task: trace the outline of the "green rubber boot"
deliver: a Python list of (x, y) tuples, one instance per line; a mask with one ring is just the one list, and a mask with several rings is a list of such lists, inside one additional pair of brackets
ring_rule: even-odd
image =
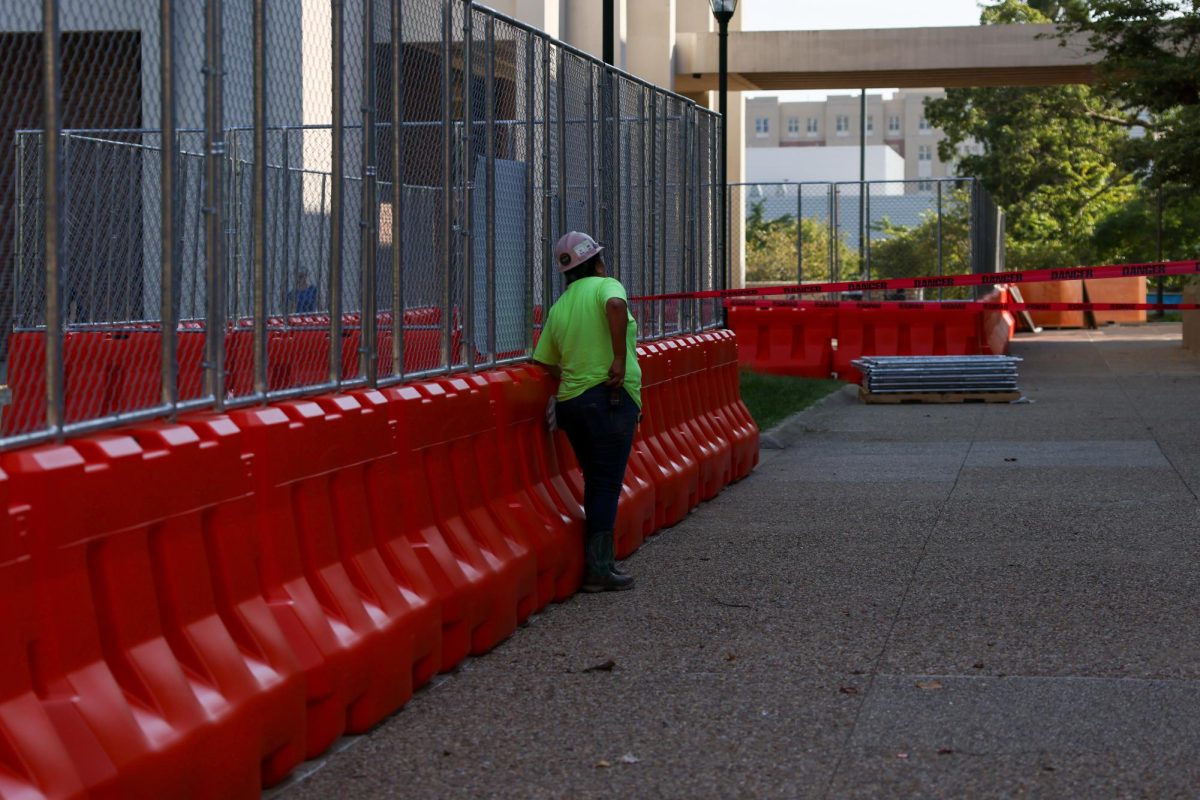
[(581, 590), (587, 592), (619, 591), (633, 588), (634, 580), (632, 576), (614, 571), (615, 566), (613, 536), (611, 530), (588, 536), (585, 543), (586, 567), (586, 574)]

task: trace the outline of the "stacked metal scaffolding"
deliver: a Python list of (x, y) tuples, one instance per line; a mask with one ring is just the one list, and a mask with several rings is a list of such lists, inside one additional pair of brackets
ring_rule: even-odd
[(979, 355), (975, 356), (923, 356), (865, 357), (851, 362), (864, 376), (864, 389), (873, 394), (930, 393), (961, 393), (968, 394), (1018, 391), (1017, 380), (1017, 364), (1023, 360), (1017, 357)]

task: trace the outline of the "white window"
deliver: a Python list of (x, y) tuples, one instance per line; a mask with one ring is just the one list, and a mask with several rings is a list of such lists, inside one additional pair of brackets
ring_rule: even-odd
[(930, 131), (931, 129), (930, 123), (926, 117), (922, 116), (919, 121), (918, 126), (919, 131), (926, 133)]
[(818, 119), (815, 117), (808, 117), (806, 123), (806, 130), (808, 134), (817, 134), (819, 129)]
[(866, 131), (868, 134), (872, 134), (874, 130), (874, 119), (873, 115), (868, 115), (866, 122)]
[(769, 118), (756, 118), (755, 123), (755, 131), (757, 137), (766, 137), (769, 133)]
[(891, 115), (888, 118), (887, 127), (888, 133), (898, 133), (901, 129), (900, 117), (897, 115)]
[(799, 118), (789, 118), (787, 124), (787, 131), (789, 135), (799, 135)]
[(932, 153), (933, 149), (932, 145), (919, 145), (918, 150), (918, 160), (927, 162), (932, 161)]
[(917, 185), (917, 191), (922, 192), (933, 192), (933, 181), (919, 181)]
[(844, 136), (849, 132), (849, 117), (845, 115), (840, 115), (836, 117), (836, 130), (838, 134)]

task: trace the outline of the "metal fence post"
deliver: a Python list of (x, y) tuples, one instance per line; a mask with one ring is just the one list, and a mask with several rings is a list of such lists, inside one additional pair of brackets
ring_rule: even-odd
[(568, 231), (567, 210), (567, 197), (568, 183), (566, 149), (566, 55), (563, 49), (559, 47), (558, 52), (557, 113), (558, 143), (558, 169), (559, 173), (558, 188), (559, 224), (557, 233), (560, 237)]
[(225, 399), (225, 375), (224, 358), (225, 336), (224, 300), (225, 276), (223, 213), (225, 143), (223, 125), (223, 99), (222, 0), (207, 0), (205, 89), (206, 99), (205, 119), (206, 137), (206, 230), (205, 234), (207, 298), (206, 345), (206, 392), (212, 396), (216, 410), (223, 410)]
[(485, 163), (486, 167), (485, 208), (485, 274), (487, 317), (486, 343), (488, 364), (494, 364), (496, 359), (496, 287), (495, 212), (496, 195), (495, 188), (495, 68), (495, 17), (488, 15), (485, 34)]
[(543, 213), (542, 236), (543, 253), (542, 266), (542, 312), (543, 326), (551, 304), (551, 280), (554, 267), (552, 248), (553, 187), (551, 181), (551, 132), (550, 128), (551, 70), (550, 43), (548, 39), (542, 40), (543, 107), (542, 133), (543, 143), (542, 163), (543, 183)]
[(861, 189), (864, 193), (863, 204), (864, 221), (862, 229), (864, 261), (861, 267), (865, 280), (871, 280), (871, 253), (870, 220), (871, 199), (870, 194), (871, 183), (866, 181)]
[(403, 264), (403, 210), (404, 174), (403, 121), (404, 117), (403, 42), (403, 0), (391, 0), (391, 78), (390, 82), (391, 100), (391, 179), (392, 191), (391, 214), (391, 265), (392, 273), (391, 324), (392, 336), (391, 359), (393, 377), (401, 377), (404, 371), (403, 357), (404, 349)]
[[(645, 293), (650, 296), (656, 293), (657, 284), (656, 275), (657, 243), (656, 239), (659, 216), (659, 209), (657, 199), (657, 183), (655, 179), (657, 174), (657, 120), (658, 100), (654, 92), (649, 91), (649, 107), (648, 132), (643, 138), (643, 149), (649, 148), (649, 165), (642, 175), (648, 190), (648, 200), (643, 206), (643, 210), (647, 217), (648, 223), (645, 239), (647, 251), (646, 266), (648, 273), (648, 280), (643, 283)], [(643, 307), (648, 318), (646, 328), (652, 336), (658, 323), (658, 308), (653, 300)]]
[[(639, 164), (638, 168), (640, 201), (638, 207), (644, 218), (647, 214), (647, 187), (648, 181), (646, 169), (647, 116), (645, 88), (638, 86), (639, 116), (639, 130), (638, 148)], [(653, 217), (649, 217), (639, 221), (643, 231), (641, 239), (641, 269), (639, 294), (650, 294), (647, 279), (649, 274), (648, 269), (648, 247), (652, 236), (647, 235), (647, 231), (652, 231), (652, 224), (646, 225)], [(644, 302), (639, 304), (638, 320), (644, 331), (646, 322), (646, 310), (647, 306)]]
[(797, 232), (796, 236), (797, 256), (797, 283), (803, 283), (803, 213), (802, 208), (803, 184), (797, 182), (796, 186), (797, 192)]
[(30, 277), (25, 274), (27, 259), (25, 237), (25, 222), (28, 211), (26, 198), (27, 188), (25, 184), (25, 175), (28, 156), (26, 152), (27, 136), (17, 133), (15, 137), (16, 151), (16, 173), (15, 177), (16, 211), (16, 223), (14, 233), (14, 250), (13, 293), (11, 313), (15, 322), (23, 319), (22, 314), (21, 301), (27, 291), (26, 284)]
[(440, 238), (443, 273), (442, 298), (442, 365), (448, 370), (452, 365), (452, 332), (454, 321), (453, 317), (451, 285), (454, 262), (452, 236), (454, 179), (453, 174), (454, 122), (451, 108), (453, 37), (453, 4), (457, 0), (443, 0), (443, 15), (441, 65), (442, 177), (442, 198)]
[[(289, 328), (288, 276), (291, 271), (291, 262), (286, 234), (291, 221), (291, 185), (290, 132), (285, 125), (281, 130), (282, 139), (281, 146), (282, 177), (281, 178), (280, 201), (282, 208), (276, 216), (276, 224), (282, 216), (285, 236), (281, 244), (282, 250), (282, 259), (279, 270), (279, 308), (282, 315), (284, 329)], [(299, 244), (300, 222), (296, 223), (296, 245), (293, 252), (295, 259), (299, 259)], [(302, 215), (302, 210), (298, 209)]]
[(589, 234), (598, 238), (602, 235), (599, 229), (599, 205), (596, 201), (596, 164), (595, 143), (596, 133), (604, 130), (603, 122), (598, 119), (595, 106), (596, 83), (595, 76), (595, 65), (587, 63), (587, 95), (585, 105), (585, 115), (586, 119), (583, 123), (586, 133), (586, 143), (585, 147), (587, 171), (585, 217), (590, 228)]
[[(667, 183), (668, 169), (667, 164), (668, 158), (667, 132), (669, 117), (669, 102), (664, 98), (661, 126), (663, 149), (661, 186), (662, 190), (659, 223), (659, 230), (655, 232), (660, 238), (659, 242), (660, 246), (662, 292), (666, 293), (668, 288), (666, 284), (667, 216)], [(658, 311), (658, 337), (665, 335), (665, 301), (660, 301)]]
[(332, 104), (330, 194), (329, 259), (328, 291), (329, 297), (329, 348), (328, 379), (331, 384), (340, 384), (342, 377), (342, 315), (343, 311), (342, 274), (344, 251), (344, 187), (345, 177), (344, 154), (344, 0), (331, 0), (331, 100)]
[(535, 256), (534, 211), (535, 207), (534, 186), (536, 177), (534, 163), (536, 129), (534, 118), (535, 114), (534, 95), (536, 91), (535, 54), (535, 37), (527, 31), (525, 37), (525, 105), (526, 125), (525, 148), (525, 241), (526, 271), (524, 283), (525, 313), (523, 323), (523, 351), (528, 356), (532, 356), (534, 317), (534, 274), (536, 262)]
[[(937, 215), (936, 231), (937, 273), (940, 277), (943, 273), (943, 185), (941, 179), (936, 182), (936, 193)], [(938, 297), (939, 301), (943, 299), (943, 289), (939, 286), (938, 293)]]
[(268, 390), (266, 326), (267, 308), (266, 283), (266, 201), (267, 145), (266, 137), (267, 113), (266, 0), (254, 0), (253, 11), (253, 179), (252, 226), (254, 286), (253, 291), (253, 358), (254, 392), (264, 398)]
[(160, 242), (161, 274), (160, 312), (161, 326), (161, 402), (173, 410), (178, 402), (177, 365), (178, 279), (177, 247), (175, 237), (175, 199), (178, 187), (176, 164), (176, 101), (174, 79), (174, 0), (160, 0), (160, 110), (161, 238)]
[(47, 426), (61, 438), (64, 416), (63, 316), (62, 312), (63, 278), (60, 261), (62, 234), (60, 226), (60, 209), (62, 184), (60, 170), (61, 111), (60, 32), (57, 0), (42, 0), (42, 58), (43, 104), (43, 186), (45, 218), (43, 227), (46, 289), (46, 414)]
[(378, 186), (376, 140), (376, 76), (374, 47), (375, 29), (374, 0), (363, 0), (362, 19), (362, 167), (363, 171), (360, 232), (361, 294), (361, 371), (369, 387), (376, 388), (378, 381), (377, 328), (378, 324), (376, 287), (377, 281), (376, 267), (378, 239)]
[[(683, 291), (694, 291), (696, 274), (696, 197), (696, 176), (692, 171), (696, 162), (691, 152), (696, 148), (696, 133), (694, 109), (688, 106), (683, 107), (683, 149), (680, 153), (679, 171), (683, 181), (683, 195), (684, 211), (682, 235), (684, 248), (683, 275)], [(681, 331), (691, 331), (695, 323), (691, 313), (696, 304), (690, 300), (685, 300), (679, 303), (679, 322)]]
[(612, 134), (612, 174), (606, 182), (610, 189), (610, 193), (606, 203), (608, 216), (610, 221), (607, 232), (612, 238), (611, 255), (613, 277), (620, 279), (622, 263), (621, 255), (622, 247), (620, 219), (621, 219), (621, 187), (625, 183), (622, 179), (620, 149), (621, 138), (620, 81), (616, 73), (605, 70), (612, 84), (610, 96), (613, 126)]
[(829, 279), (837, 282), (840, 271), (839, 267), (840, 249), (838, 239), (839, 228), (838, 219), (839, 192), (837, 183), (831, 183), (829, 189)]
[(461, 244), (463, 289), (460, 313), (462, 319), (463, 333), (461, 340), (462, 353), (468, 369), (474, 372), (476, 364), (474, 252), (473, 244), (474, 226), (472, 173), (474, 164), (473, 135), (474, 120), (473, 115), (474, 74), (473, 48), (473, 15), (472, 0), (463, 0), (463, 27), (462, 112), (462, 136), (460, 140), (461, 198), (461, 212), (462, 224), (459, 231)]

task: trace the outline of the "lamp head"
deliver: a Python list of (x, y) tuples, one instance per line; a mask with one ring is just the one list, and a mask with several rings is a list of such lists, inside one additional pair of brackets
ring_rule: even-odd
[(737, 0), (709, 0), (710, 6), (713, 14), (719, 23), (728, 23), (734, 15), (736, 8)]

